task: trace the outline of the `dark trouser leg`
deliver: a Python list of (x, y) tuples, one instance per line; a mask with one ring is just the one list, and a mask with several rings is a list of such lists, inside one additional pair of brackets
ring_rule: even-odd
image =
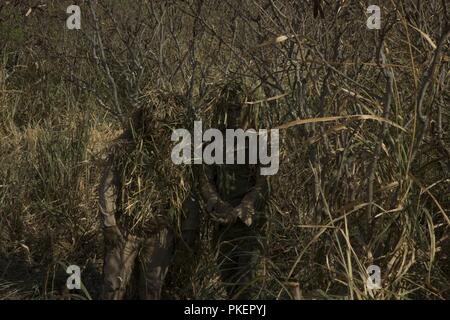
[(242, 221), (239, 220), (232, 224), (219, 226), (216, 230), (216, 238), (218, 249), (218, 256), (217, 260), (222, 280), (226, 288), (229, 297), (233, 299), (254, 299), (255, 291), (253, 284), (257, 267), (259, 260), (261, 245), (259, 241), (257, 232), (250, 226), (245, 225)]
[(183, 209), (185, 214), (185, 218), (182, 222), (181, 234), (181, 238), (183, 245), (183, 250), (188, 249), (186, 250), (193, 254), (197, 250), (200, 237), (200, 207), (197, 200), (191, 195), (183, 204)]
[(161, 296), (161, 290), (169, 267), (172, 261), (174, 252), (174, 237), (173, 232), (167, 229), (163, 229), (159, 234), (145, 240), (144, 241), (139, 256), (140, 269), (139, 286), (139, 298), (149, 300), (158, 300)]
[(125, 240), (113, 245), (107, 243), (105, 249), (105, 254), (103, 270), (103, 276), (104, 278), (103, 282), (102, 299), (111, 300), (120, 300), (124, 298), (125, 292), (130, 279), (135, 262), (139, 247), (139, 239), (133, 236), (128, 236)]
[(183, 206), (184, 216), (181, 222), (181, 228), (179, 238), (177, 236), (175, 254), (173, 263), (170, 268), (170, 271), (166, 280), (165, 284), (169, 290), (166, 291), (170, 296), (179, 299), (191, 299), (196, 297), (195, 287), (192, 284), (192, 277), (199, 260), (200, 238), (200, 213), (201, 209), (197, 200), (190, 196), (185, 202)]

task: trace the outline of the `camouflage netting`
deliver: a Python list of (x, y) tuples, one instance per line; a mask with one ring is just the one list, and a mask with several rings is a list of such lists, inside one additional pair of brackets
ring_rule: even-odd
[[(217, 84), (217, 88), (213, 91), (214, 98), (211, 103), (213, 107), (213, 117), (210, 121), (212, 126), (218, 126), (221, 130), (230, 125), (245, 129), (254, 129), (258, 130), (262, 127), (266, 127), (268, 122), (266, 118), (268, 117), (267, 108), (264, 101), (258, 100), (264, 96), (259, 91), (260, 88), (253, 89), (251, 85), (247, 84), (244, 79), (231, 81), (224, 84)], [(230, 117), (233, 118), (233, 107), (242, 105), (242, 111), (239, 111), (238, 118), (232, 120), (233, 124), (228, 122)], [(207, 114), (205, 118), (209, 117)]]
[(129, 128), (114, 149), (113, 157), (116, 169), (121, 182), (121, 191), (119, 195), (120, 212), (116, 218), (119, 226), (131, 234), (140, 236), (161, 230), (163, 226), (176, 228), (182, 215), (182, 205), (190, 191), (192, 180), (191, 167), (184, 165), (175, 165), (171, 160), (171, 152), (174, 144), (171, 140), (172, 130), (178, 128), (188, 128), (187, 106), (179, 96), (157, 92), (148, 93), (149, 102), (134, 113), (130, 120)]

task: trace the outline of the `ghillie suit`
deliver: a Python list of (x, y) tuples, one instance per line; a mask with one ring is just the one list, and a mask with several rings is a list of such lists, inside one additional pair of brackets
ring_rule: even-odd
[[(263, 210), (268, 193), (267, 179), (259, 174), (259, 166), (249, 164), (228, 164), (205, 166), (200, 182), (201, 190), (207, 209), (216, 225), (214, 229), (214, 240), (217, 250), (217, 261), (222, 281), (230, 298), (245, 299), (255, 298), (254, 280), (262, 247), (260, 231), (264, 218)], [(223, 133), (227, 129), (257, 129), (257, 113), (253, 108), (243, 104), (247, 94), (240, 83), (232, 83), (225, 86), (222, 91), (214, 112), (212, 123), (212, 127), (217, 126)], [(248, 158), (248, 142), (246, 148), (246, 158)]]
[(104, 278), (103, 299), (123, 299), (133, 273), (137, 268), (139, 299), (159, 299), (168, 268), (173, 258), (176, 231), (181, 231), (181, 223), (185, 214), (184, 207), (190, 196), (193, 178), (190, 167), (172, 164), (171, 157), (172, 144), (171, 139), (172, 129), (183, 128), (187, 125), (187, 106), (179, 97), (158, 92), (150, 93), (151, 102), (137, 110), (130, 121), (128, 129), (114, 145), (109, 156), (108, 165), (103, 176), (99, 192), (100, 206), (103, 218), (105, 243)]

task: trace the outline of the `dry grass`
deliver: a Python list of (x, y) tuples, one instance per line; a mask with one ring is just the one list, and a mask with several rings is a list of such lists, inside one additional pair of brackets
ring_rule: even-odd
[[(365, 8), (360, 1), (343, 1), (338, 15), (336, 8), (326, 7), (326, 20), (314, 20), (307, 2), (289, 1), (268, 1), (267, 6), (244, 0), (237, 10), (225, 2), (200, 8), (190, 2), (158, 3), (148, 11), (147, 1), (133, 3), (128, 10), (115, 10), (117, 21), (139, 24), (138, 15), (128, 21), (127, 14), (144, 12), (146, 27), (135, 36), (131, 27), (120, 30), (134, 41), (123, 42), (104, 8), (99, 8), (99, 17), (104, 20), (104, 42), (111, 74), (116, 81), (118, 100), (114, 99), (104, 65), (90, 58), (81, 59), (76, 70), (67, 71), (74, 55), (91, 58), (91, 44), (79, 34), (60, 34), (57, 20), (45, 35), (36, 32), (40, 18), (31, 14), (23, 31), (17, 24), (21, 17), (9, 22), (12, 31), (0, 28), (0, 50), (3, 61), (0, 65), (0, 291), (0, 299), (85, 299), (98, 297), (103, 249), (99, 222), (96, 190), (109, 146), (123, 133), (119, 118), (112, 116), (116, 102), (133, 110), (132, 100), (141, 103), (157, 97), (149, 88), (184, 93), (198, 117), (211, 118), (217, 85), (236, 78), (243, 78), (255, 92), (248, 106), (254, 106), (265, 127), (279, 127), (281, 131), (280, 171), (271, 180), (271, 195), (267, 209), (268, 220), (264, 228), (265, 249), (256, 281), (263, 299), (291, 299), (298, 295), (297, 286), (305, 299), (448, 299), (450, 295), (450, 242), (449, 111), (448, 30), (441, 1), (431, 1), (429, 6), (418, 8), (406, 1), (385, 1), (383, 30), (375, 32), (365, 30)], [(211, 223), (203, 217), (200, 248), (191, 266), (176, 265), (164, 295), (169, 298), (219, 299), (226, 297), (218, 276), (211, 240)], [(66, 291), (64, 265), (76, 264), (81, 267), (86, 290), (76, 293)], [(366, 268), (373, 263), (381, 267), (382, 290), (369, 291), (366, 285)], [(147, 72), (138, 80), (132, 77), (138, 73), (137, 56)], [(88, 34), (94, 29), (86, 16), (85, 30)], [(22, 41), (21, 32), (34, 36)], [(61, 10), (54, 3), (47, 10)], [(16, 52), (19, 65), (13, 65)], [(130, 52), (140, 53), (130, 58)]]

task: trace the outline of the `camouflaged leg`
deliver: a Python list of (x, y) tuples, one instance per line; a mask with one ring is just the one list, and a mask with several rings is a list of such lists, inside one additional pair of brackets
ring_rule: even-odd
[(259, 264), (262, 247), (258, 233), (253, 226), (248, 226), (239, 220), (230, 225), (221, 225), (216, 228), (215, 233), (216, 243), (218, 252), (217, 261), (221, 276), (222, 281), (230, 299), (251, 299), (256, 297), (256, 290), (254, 285), (255, 275)]
[(156, 300), (161, 298), (161, 290), (169, 267), (172, 262), (174, 253), (174, 233), (166, 228), (154, 236), (144, 240), (139, 255), (139, 298), (147, 300)]
[(126, 239), (115, 244), (111, 244), (107, 243), (105, 249), (105, 254), (103, 270), (103, 278), (102, 299), (109, 300), (120, 300), (124, 299), (127, 286), (129, 283), (139, 249), (140, 244), (140, 240), (136, 237), (129, 235)]

